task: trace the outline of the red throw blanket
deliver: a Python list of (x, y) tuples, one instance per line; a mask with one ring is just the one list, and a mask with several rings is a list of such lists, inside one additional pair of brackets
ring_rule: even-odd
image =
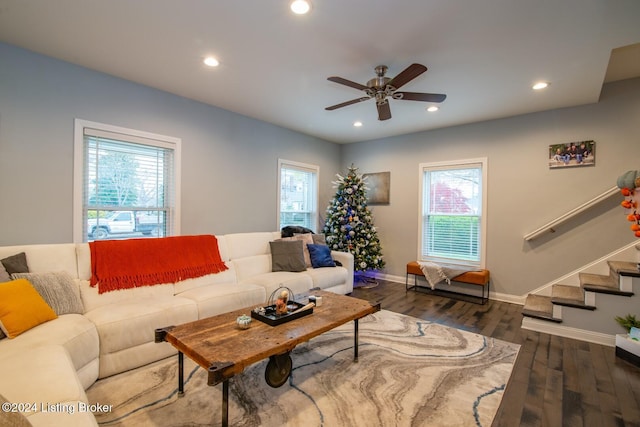
[(102, 293), (115, 290), (166, 283), (174, 283), (178, 281), (224, 271), (228, 268), (221, 258), (216, 237), (212, 235), (199, 235), (195, 236), (181, 236), (161, 238), (148, 238), (121, 240), (90, 241), (92, 276), (90, 282), (91, 287), (98, 284), (98, 293)]

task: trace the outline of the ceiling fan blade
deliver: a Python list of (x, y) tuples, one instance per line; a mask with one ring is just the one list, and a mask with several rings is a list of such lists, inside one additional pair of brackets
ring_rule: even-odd
[(391, 114), (389, 102), (386, 99), (385, 101), (381, 103), (377, 103), (378, 115), (378, 119), (381, 121), (390, 119), (392, 117)]
[(366, 86), (349, 80), (339, 77), (333, 76), (326, 79), (328, 80), (337, 83), (345, 85), (359, 90), (366, 90), (369, 88)]
[(348, 101), (328, 107), (325, 108), (325, 110), (329, 110), (329, 111), (344, 107), (350, 105), (368, 100), (371, 98), (367, 97), (362, 97), (360, 98), (359, 98)]
[(386, 84), (393, 87), (396, 89), (398, 89), (421, 74), (427, 71), (427, 67), (420, 64), (414, 63), (409, 66)]
[(418, 101), (437, 103), (443, 102), (446, 98), (445, 94), (420, 93), (412, 92), (395, 92), (393, 95), (394, 100), (395, 99)]

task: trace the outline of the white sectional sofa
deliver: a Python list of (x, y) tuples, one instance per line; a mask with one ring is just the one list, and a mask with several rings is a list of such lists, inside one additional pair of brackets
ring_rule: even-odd
[[(348, 253), (331, 251), (331, 255), (341, 266), (321, 268), (311, 268), (298, 272), (272, 270), (271, 242), (280, 239), (280, 232), (255, 232), (216, 236), (221, 257), (228, 269), (222, 272), (176, 282), (103, 293), (88, 284), (91, 274), (91, 256), (89, 244), (59, 244), (0, 247), (0, 260), (24, 251), (30, 273), (39, 274), (64, 271), (72, 277), (82, 302), (82, 313), (62, 314), (55, 319), (40, 324), (13, 338), (0, 338), (0, 398), (11, 403), (2, 407), (20, 411), (33, 426), (82, 426), (97, 425), (85, 392), (96, 380), (142, 366), (175, 354), (175, 350), (167, 343), (154, 343), (154, 329), (191, 321), (244, 307), (263, 305), (274, 290), (282, 286), (288, 287), (296, 294), (316, 288), (348, 295), (353, 289), (353, 256)], [(0, 425), (4, 417), (17, 414), (0, 413)]]

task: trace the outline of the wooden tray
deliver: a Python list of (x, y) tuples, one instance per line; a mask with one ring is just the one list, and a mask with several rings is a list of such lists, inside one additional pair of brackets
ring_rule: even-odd
[(289, 310), (293, 312), (283, 315), (277, 315), (275, 312), (275, 305), (264, 306), (265, 312), (266, 313), (262, 314), (253, 310), (251, 312), (251, 317), (261, 321), (271, 326), (275, 326), (281, 324), (309, 315), (313, 313), (313, 307), (302, 311), (294, 311), (306, 305), (293, 301), (288, 301), (287, 305)]

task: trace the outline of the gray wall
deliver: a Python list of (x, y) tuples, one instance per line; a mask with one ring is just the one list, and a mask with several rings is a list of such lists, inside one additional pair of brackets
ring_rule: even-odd
[(277, 158), (320, 165), (320, 206), (322, 211), (333, 195), (331, 183), (340, 167), (340, 146), (253, 119), (36, 54), (0, 43), (0, 201), (0, 245), (72, 242), (73, 126), (76, 118), (182, 138), (182, 211), (181, 230), (183, 234), (210, 233), (223, 234), (232, 232), (276, 230), (277, 225)]
[[(543, 236), (529, 243), (523, 240), (523, 236), (616, 185), (617, 177), (626, 170), (640, 170), (640, 78), (605, 85), (599, 103), (572, 108), (562, 109), (348, 145), (343, 146), (343, 169), (353, 162), (362, 173), (391, 171), (391, 204), (372, 207), (387, 264), (386, 274), (404, 277), (406, 263), (418, 258), (418, 209), (419, 163), (482, 157), (488, 157), (488, 197), (487, 268), (491, 269), (493, 290), (512, 295), (522, 295), (636, 240), (629, 228), (625, 211), (619, 206), (622, 196), (614, 196), (558, 229), (556, 233)], [(596, 165), (592, 167), (568, 168), (549, 170), (547, 161), (548, 145), (589, 139), (596, 140)]]
[[(558, 229), (556, 233), (526, 244), (522, 236), (615, 185), (618, 176), (625, 171), (640, 169), (640, 78), (606, 85), (598, 104), (538, 113), (379, 140), (341, 146), (219, 109), (0, 43), (0, 245), (71, 242), (72, 238), (72, 186), (73, 120), (78, 118), (182, 138), (182, 233), (187, 234), (275, 230), (276, 221), (277, 158), (320, 165), (320, 215), (335, 192), (330, 182), (353, 162), (361, 173), (391, 171), (391, 205), (372, 207), (387, 263), (386, 275), (404, 277), (405, 263), (418, 258), (418, 163), (481, 157), (488, 157), (488, 240), (487, 266), (492, 272), (494, 291), (520, 296), (634, 240), (619, 204), (621, 197), (614, 197)], [(595, 167), (548, 170), (547, 151), (549, 144), (592, 139), (597, 142), (597, 158)]]

